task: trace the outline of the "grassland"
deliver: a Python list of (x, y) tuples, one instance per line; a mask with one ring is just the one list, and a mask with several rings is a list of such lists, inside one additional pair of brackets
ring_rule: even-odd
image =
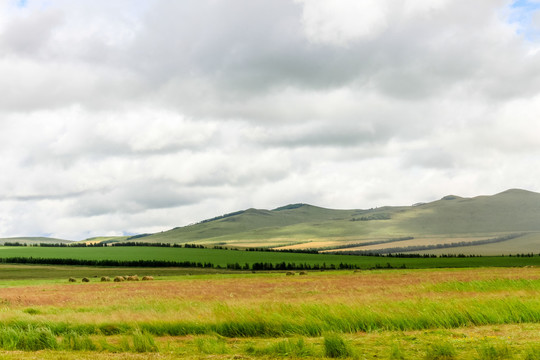
[[(271, 210), (249, 209), (223, 215), (194, 224), (152, 234), (143, 234), (131, 237), (125, 236), (99, 237), (83, 240), (87, 243), (108, 242), (186, 243), (213, 246), (217, 245), (242, 248), (253, 247), (311, 249), (325, 249), (340, 248), (346, 245), (358, 245), (357, 250), (382, 249), (396, 247), (393, 243), (384, 244), (392, 239), (409, 238), (399, 243), (401, 247), (444, 244), (454, 244), (446, 253), (485, 255), (540, 253), (540, 224), (537, 220), (540, 215), (540, 194), (522, 190), (513, 189), (491, 196), (480, 196), (472, 198), (463, 198), (456, 196), (447, 196), (437, 201), (409, 206), (388, 206), (363, 210), (333, 210), (305, 204), (297, 204)], [(504, 237), (513, 234), (524, 234), (496, 244), (485, 244), (460, 247), (456, 243)], [(61, 242), (66, 240), (40, 238), (0, 239), (0, 243), (17, 241), (29, 243), (46, 242)], [(378, 243), (375, 247), (368, 245)]]
[(501, 267), (540, 265), (540, 256), (528, 257), (516, 257), (512, 256), (460, 258), (399, 258), (345, 255), (268, 252), (190, 248), (146, 247), (6, 247), (0, 247), (0, 260), (14, 257), (32, 258), (39, 263), (36, 259), (70, 259), (87, 260), (148, 261), (159, 260), (157, 261), (208, 263), (224, 268), (229, 264), (249, 265), (250, 270), (255, 263), (267, 263), (277, 265), (284, 263), (289, 264), (332, 267), (338, 267), (342, 264), (351, 265), (356, 268), (367, 269), (380, 267), (431, 268), (482, 267), (490, 266)]
[(31, 245), (43, 243), (50, 243), (67, 244), (72, 243), (72, 241), (61, 239), (46, 237), (11, 237), (9, 238), (0, 238), (0, 244), (2, 245), (6, 243), (14, 243), (27, 244)]
[(136, 239), (132, 241), (162, 243), (193, 243), (207, 245), (222, 245), (242, 247), (265, 247), (282, 248), (293, 247), (302, 249), (339, 247), (345, 244), (365, 244), (397, 238), (410, 237), (404, 246), (414, 246), (427, 243), (452, 243), (487, 238), (494, 238), (516, 233), (529, 234), (528, 241), (518, 237), (501, 244), (504, 251), (497, 252), (495, 246), (488, 246), (484, 253), (484, 245), (475, 247), (474, 255), (495, 255), (540, 252), (540, 224), (537, 220), (540, 213), (540, 194), (514, 189), (491, 196), (480, 196), (472, 198), (463, 198), (455, 196), (448, 196), (433, 202), (411, 206), (391, 206), (362, 210), (332, 210), (304, 204), (298, 204), (272, 210), (250, 209), (229, 214), (188, 226), (180, 227)]
[[(29, 359), (36, 355), (40, 358), (91, 359), (194, 358), (319, 358), (342, 357), (373, 359), (512, 359), (537, 359), (540, 328), (540, 268), (501, 268), (311, 272), (304, 276), (286, 276), (282, 273), (235, 273), (182, 275), (173, 271), (159, 275), (151, 269), (130, 269), (157, 277), (153, 282), (102, 283), (92, 276), (89, 283), (67, 283), (64, 271), (73, 271), (74, 276), (90, 275), (94, 271), (110, 274), (127, 272), (127, 269), (66, 267), (60, 270), (57, 266), (45, 271), (47, 267), (2, 265), (0, 275), (18, 268), (21, 278), (16, 282), (0, 277), (0, 357), (10, 359)], [(49, 278), (32, 279), (39, 272), (48, 272)]]

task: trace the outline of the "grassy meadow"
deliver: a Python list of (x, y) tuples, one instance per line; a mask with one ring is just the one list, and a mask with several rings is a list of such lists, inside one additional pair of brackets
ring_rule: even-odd
[[(162, 243), (193, 243), (207, 245), (221, 245), (242, 247), (307, 248), (325, 249), (350, 244), (368, 244), (373, 242), (406, 237), (411, 239), (401, 246), (416, 246), (427, 242), (440, 243), (449, 243), (499, 237), (516, 233), (529, 235), (529, 239), (517, 238), (496, 244), (504, 247), (490, 246), (484, 252), (484, 246), (477, 246), (471, 253), (477, 255), (503, 255), (532, 252), (540, 253), (540, 223), (537, 215), (540, 211), (540, 194), (523, 190), (513, 189), (491, 196), (479, 196), (471, 198), (448, 196), (436, 201), (408, 206), (387, 206), (363, 210), (337, 210), (302, 204), (295, 204), (271, 210), (250, 209), (220, 216), (191, 225), (180, 227), (138, 238), (132, 241)], [(395, 246), (389, 242), (388, 247)]]
[(491, 266), (504, 267), (540, 265), (540, 256), (528, 257), (505, 256), (460, 258), (400, 258), (346, 255), (325, 254), (293, 253), (211, 249), (156, 247), (17, 247), (2, 246), (0, 250), (0, 260), (12, 258), (56, 259), (96, 260), (139, 261), (155, 261), (208, 263), (224, 268), (231, 264), (248, 265), (252, 267), (254, 263), (269, 263), (277, 266), (282, 263), (299, 265), (303, 264), (332, 267), (338, 267), (342, 264), (347, 264), (359, 269), (368, 269), (381, 267), (432, 268), (481, 267)]
[[(92, 359), (254, 358), (309, 358), (410, 359), (537, 359), (540, 329), (540, 269), (536, 267), (506, 268), (431, 269), (309, 272), (305, 275), (286, 276), (283, 272), (261, 273), (241, 273), (225, 272), (213, 274), (192, 272), (188, 275), (181, 269), (151, 269), (0, 265), (0, 357), (8, 359), (31, 359), (38, 350), (39, 358)], [(100, 276), (128, 275), (136, 272), (139, 276), (152, 275), (155, 281), (123, 282), (100, 282)], [(76, 283), (68, 283), (67, 275), (78, 278)], [(20, 277), (15, 280), (9, 275), (18, 271)], [(82, 275), (90, 278), (88, 283), (81, 283)]]
[[(298, 204), (272, 210), (245, 210), (156, 234), (88, 239), (86, 243), (115, 242), (185, 243), (212, 246), (225, 246), (233, 249), (132, 246), (80, 247), (0, 246), (0, 359), (277, 359), (321, 359), (342, 358), (359, 359), (492, 360), (501, 359), (540, 360), (540, 225), (536, 215), (540, 210), (540, 194), (511, 189), (498, 195), (467, 198), (449, 196), (431, 203), (363, 210), (333, 210)], [(393, 249), (440, 244), (454, 247), (420, 251), (426, 254), (449, 254), (494, 255), (478, 257), (385, 257), (336, 254), (331, 251)], [(320, 254), (241, 250), (248, 247), (303, 249), (315, 248), (328, 251)], [(102, 277), (130, 276), (153, 276), (153, 281), (101, 281)], [(47, 243), (47, 238), (0, 239), (0, 243)]]

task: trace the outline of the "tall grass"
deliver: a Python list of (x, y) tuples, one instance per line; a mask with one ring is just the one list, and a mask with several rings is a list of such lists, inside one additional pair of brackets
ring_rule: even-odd
[(195, 344), (199, 352), (203, 354), (225, 354), (230, 353), (226, 343), (225, 339), (218, 337), (200, 337), (195, 339)]
[(130, 337), (126, 335), (121, 338), (118, 344), (113, 345), (108, 343), (105, 339), (101, 338), (100, 345), (102, 350), (116, 353), (119, 352), (133, 352), (137, 353), (158, 352), (159, 350), (157, 345), (151, 335), (140, 331), (141, 330), (136, 330)]
[(324, 356), (331, 358), (341, 358), (354, 357), (355, 353), (351, 345), (343, 339), (343, 337), (335, 333), (331, 333), (324, 337)]
[(106, 323), (89, 323), (83, 324), (26, 319), (4, 323), (0, 330), (0, 334), (10, 329), (45, 329), (56, 337), (72, 333), (80, 335), (112, 335), (133, 334), (138, 328), (143, 333), (158, 336), (175, 336), (215, 334), (227, 337), (284, 337), (297, 335), (304, 336), (320, 336), (324, 333), (331, 332), (351, 333), (384, 330), (397, 331), (420, 330), (440, 328), (450, 329), (458, 327), (540, 322), (540, 298), (532, 297), (520, 298), (513, 297), (493, 299), (474, 299), (412, 300), (374, 304), (369, 306), (336, 304), (279, 304), (265, 303), (256, 306), (250, 305), (223, 306), (211, 313), (203, 320), (167, 321), (141, 321)]
[(0, 330), (0, 348), (7, 350), (12, 350), (35, 351), (47, 349), (54, 349), (58, 348), (58, 343), (55, 336), (49, 328), (43, 327), (34, 327), (30, 326), (25, 328), (21, 327), (11, 327), (9, 328), (5, 327)]
[(140, 331), (136, 331), (132, 336), (132, 341), (133, 345), (131, 350), (138, 353), (153, 352), (157, 352), (158, 348), (151, 334), (145, 333)]
[(470, 291), (479, 292), (500, 291), (523, 290), (540, 290), (540, 279), (492, 279), (490, 280), (462, 281), (452, 281), (435, 284), (428, 288), (428, 290), (439, 291)]
[(88, 335), (80, 335), (75, 332), (71, 332), (66, 334), (62, 340), (61, 344), (61, 348), (63, 349), (77, 351), (93, 351), (97, 350), (97, 347)]

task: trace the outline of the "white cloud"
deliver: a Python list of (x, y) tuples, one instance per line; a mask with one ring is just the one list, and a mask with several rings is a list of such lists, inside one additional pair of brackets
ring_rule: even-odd
[(350, 1), (235, 0), (231, 1), (82, 1), (52, 0), (45, 3), (32, 1), (20, 9), (11, 1), (0, 2), (0, 172), (10, 175), (0, 177), (0, 236), (51, 234), (74, 239), (97, 235), (158, 231), (248, 207), (275, 207), (296, 201), (337, 208), (358, 208), (429, 201), (449, 193), (468, 196), (493, 193), (517, 186), (539, 191), (537, 122), (540, 88), (538, 44), (520, 35), (507, 0), (482, 0), (472, 5), (464, 0)]
[(339, 45), (345, 45), (352, 41), (365, 38), (369, 39), (383, 31), (387, 27), (388, 19), (389, 5), (387, 1), (369, 0), (360, 1), (348, 0), (338, 0), (329, 2), (322, 0), (302, 0), (303, 8), (302, 19), (306, 35), (309, 40), (316, 43)]

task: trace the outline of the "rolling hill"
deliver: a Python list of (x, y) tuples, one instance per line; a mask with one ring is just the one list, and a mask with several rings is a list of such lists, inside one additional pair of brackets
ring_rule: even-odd
[(72, 241), (68, 240), (54, 238), (46, 237), (12, 237), (8, 238), (0, 238), (0, 244), (3, 245), (7, 243), (17, 243), (30, 245), (35, 244), (45, 243), (49, 244), (56, 243), (72, 243)]
[[(540, 194), (520, 189), (511, 189), (495, 195), (469, 198), (450, 195), (436, 201), (408, 206), (392, 206), (362, 210), (334, 210), (301, 203), (288, 205), (271, 210), (253, 209), (242, 210), (208, 219), (195, 224), (153, 234), (142, 234), (133, 236), (99, 237), (84, 240), (87, 244), (121, 242), (191, 244), (245, 248), (314, 249), (320, 252), (389, 253), (408, 253), (499, 255), (503, 254), (540, 253)], [(43, 243), (71, 243), (67, 240), (38, 237), (0, 238), (0, 243), (15, 242), (32, 244)]]
[(501, 254), (540, 252), (540, 194), (524, 190), (512, 189), (495, 195), (466, 198), (450, 195), (434, 202), (398, 207), (385, 207), (366, 210), (333, 210), (305, 204), (294, 204), (271, 210), (249, 209), (220, 216), (195, 224), (141, 237), (127, 241), (162, 243), (190, 243), (213, 246), (264, 247), (287, 249), (316, 249), (322, 251), (355, 251), (388, 253), (395, 252), (419, 252)]

